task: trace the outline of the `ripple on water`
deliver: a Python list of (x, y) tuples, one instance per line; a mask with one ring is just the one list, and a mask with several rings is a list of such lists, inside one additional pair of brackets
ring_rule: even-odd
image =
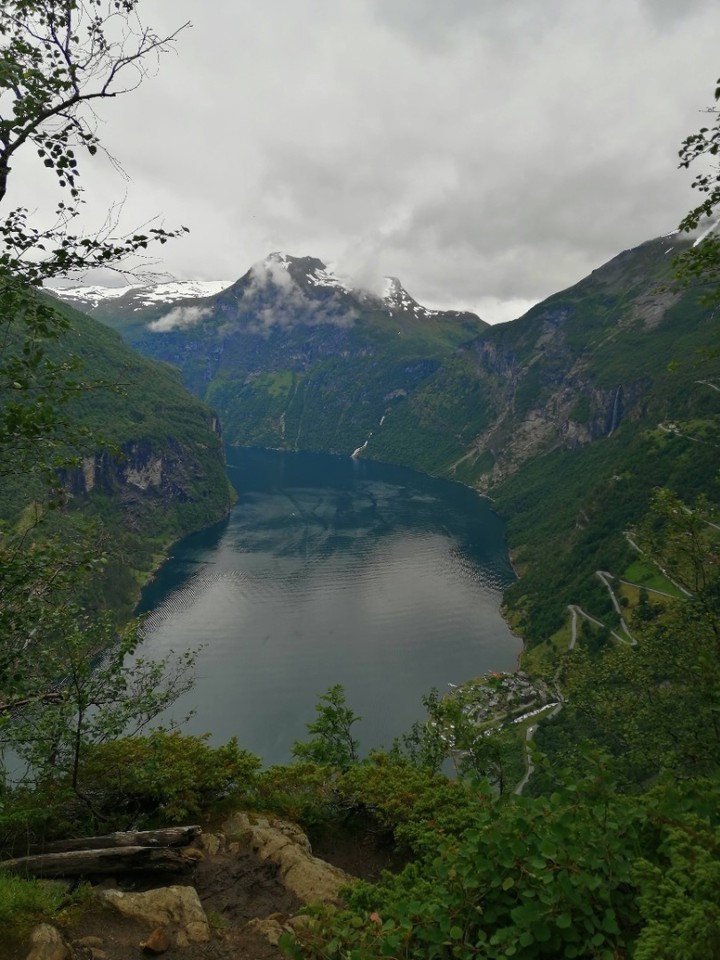
[(150, 610), (144, 625), (143, 655), (161, 655), (172, 649), (180, 653), (204, 644), (198, 656), (196, 688), (177, 706), (176, 717), (197, 709), (188, 729), (197, 732), (211, 731), (218, 742), (237, 734), (242, 745), (262, 755), (267, 762), (285, 762), (293, 740), (303, 737), (319, 694), (335, 683), (344, 683), (351, 707), (365, 719), (355, 728), (364, 746), (387, 744), (422, 715), (421, 698), (433, 686), (441, 688), (491, 669), (513, 669), (520, 646), (498, 613), (502, 589), (513, 579), (499, 522), (486, 503), (461, 486), (376, 464), (356, 463), (349, 468), (340, 458), (255, 451), (229, 451), (240, 500), (226, 525), (185, 540), (144, 599)]

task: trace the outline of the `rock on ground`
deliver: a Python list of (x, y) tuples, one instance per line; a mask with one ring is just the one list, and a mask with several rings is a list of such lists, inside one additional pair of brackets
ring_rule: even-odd
[(101, 893), (102, 902), (111, 906), (126, 917), (142, 921), (153, 927), (162, 926), (175, 930), (175, 941), (178, 946), (186, 946), (191, 943), (202, 943), (210, 940), (210, 931), (208, 922), (195, 888), (188, 886), (171, 886), (150, 890), (143, 893), (128, 893), (118, 890), (106, 890)]
[(26, 960), (70, 960), (71, 955), (69, 950), (58, 930), (49, 924), (40, 924), (33, 929), (30, 939), (31, 948)]
[(342, 870), (313, 856), (308, 838), (298, 825), (276, 818), (257, 817), (252, 820), (245, 813), (237, 813), (223, 826), (228, 839), (237, 836), (248, 838), (252, 848), (259, 858), (277, 864), (282, 880), (286, 887), (305, 903), (320, 902), (340, 903), (340, 888), (355, 879)]

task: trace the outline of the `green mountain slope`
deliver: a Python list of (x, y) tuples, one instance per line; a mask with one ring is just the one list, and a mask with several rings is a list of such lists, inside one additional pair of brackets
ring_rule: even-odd
[(577, 285), (545, 301), (515, 323), (496, 328), (476, 348), (484, 375), (495, 378), (497, 391), (506, 397), (491, 428), (477, 438), (469, 462), (478, 464), (491, 448), (495, 463), (480, 481), (492, 492), (499, 510), (508, 522), (508, 538), (523, 576), (506, 597), (528, 642), (537, 643), (552, 635), (567, 617), (567, 604), (579, 604), (605, 622), (615, 624), (609, 594), (594, 573), (603, 568), (620, 576), (636, 557), (624, 532), (642, 521), (653, 493), (658, 487), (669, 487), (689, 501), (702, 493), (717, 501), (718, 445), (720, 441), (720, 359), (712, 352), (717, 340), (717, 318), (695, 292), (674, 293), (669, 283), (674, 246), (662, 238), (622, 254)]
[[(44, 530), (77, 532), (93, 521), (99, 522), (98, 548), (108, 552), (107, 579), (97, 598), (126, 614), (132, 608), (139, 586), (154, 568), (164, 548), (180, 536), (223, 518), (233, 499), (225, 473), (219, 422), (209, 409), (185, 390), (176, 369), (147, 359), (128, 348), (114, 331), (64, 305), (57, 308), (70, 319), (70, 330), (48, 350), (56, 361), (75, 355), (82, 363), (73, 378), (84, 386), (73, 391), (62, 415), (80, 435), (71, 452), (76, 461), (59, 472), (67, 500), (63, 509), (45, 517)], [(27, 522), (29, 503), (43, 500), (39, 478), (12, 475), (0, 477), (0, 522), (7, 531)]]
[(218, 410), (226, 439), (231, 443), (351, 453), (379, 429), (381, 420), (427, 382), (458, 346), (477, 336), (487, 326), (472, 314), (426, 310), (410, 297), (396, 280), (389, 280), (383, 296), (350, 289), (333, 277), (319, 260), (274, 254), (222, 293), (210, 298), (137, 308), (132, 297), (101, 303), (93, 314), (119, 330), (128, 343), (147, 355), (178, 365), (186, 385)]

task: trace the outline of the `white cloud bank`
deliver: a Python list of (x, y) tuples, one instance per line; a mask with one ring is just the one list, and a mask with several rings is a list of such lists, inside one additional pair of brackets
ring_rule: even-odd
[[(101, 219), (110, 203), (128, 191), (122, 218), (131, 226), (160, 211), (169, 225), (186, 223), (191, 235), (163, 247), (161, 268), (186, 278), (238, 277), (273, 249), (318, 257), (359, 278), (372, 290), (383, 275), (396, 275), (419, 302), (445, 307), (497, 308), (496, 320), (511, 302), (532, 302), (573, 283), (624, 248), (670, 231), (694, 202), (691, 172), (677, 170), (679, 142), (702, 124), (718, 75), (717, 38), (720, 33), (720, 6), (716, 0), (536, 0), (452, 0), (276, 0), (271, 4), (234, 0), (202, 4), (185, 0), (142, 0), (146, 19), (166, 32), (189, 17), (195, 26), (180, 36), (177, 56), (162, 57), (159, 71), (128, 97), (101, 105), (100, 135), (132, 179), (125, 185), (107, 162), (83, 162), (89, 214)], [(15, 162), (9, 203), (46, 206), (54, 185), (29, 153)]]

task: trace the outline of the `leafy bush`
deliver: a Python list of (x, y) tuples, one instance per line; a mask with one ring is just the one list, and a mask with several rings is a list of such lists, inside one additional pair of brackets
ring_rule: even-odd
[(636, 878), (642, 886), (639, 907), (646, 924), (638, 939), (634, 960), (702, 960), (720, 955), (720, 831), (698, 817), (690, 817), (683, 826), (671, 829), (660, 848), (660, 861), (657, 865), (644, 860), (636, 866)]
[(333, 768), (310, 762), (300, 762), (287, 766), (273, 766), (260, 772), (256, 779), (253, 805), (260, 810), (271, 810), (300, 824), (308, 831), (340, 814), (335, 786), (338, 774)]
[(322, 909), (314, 911), (314, 921), (294, 944), (287, 938), (285, 946), (299, 958), (365, 958), (387, 956), (428, 960), (435, 957), (534, 958), (617, 957), (639, 924), (632, 872), (638, 837), (644, 829), (643, 811), (629, 799), (613, 797), (612, 789), (601, 776), (589, 778), (580, 791), (574, 788), (540, 800), (486, 801), (465, 812), (465, 829), (446, 839), (396, 876), (385, 874), (379, 885), (357, 883), (347, 893), (348, 909), (335, 913)]
[(335, 790), (345, 809), (372, 816), (379, 827), (391, 833), (396, 843), (411, 850), (417, 855), (435, 852), (442, 837), (459, 835), (489, 797), (489, 787), (479, 788), (459, 780), (449, 780), (444, 776), (412, 765), (408, 762), (377, 751), (367, 761), (353, 767), (337, 780)]
[(206, 736), (199, 737), (157, 730), (144, 737), (129, 738), (96, 746), (89, 750), (80, 787), (84, 795), (91, 799), (93, 808), (116, 820), (137, 822), (137, 818), (165, 823), (177, 823), (207, 812), (222, 802), (239, 798), (253, 791), (260, 759), (239, 748), (235, 737), (220, 747), (209, 746)]

